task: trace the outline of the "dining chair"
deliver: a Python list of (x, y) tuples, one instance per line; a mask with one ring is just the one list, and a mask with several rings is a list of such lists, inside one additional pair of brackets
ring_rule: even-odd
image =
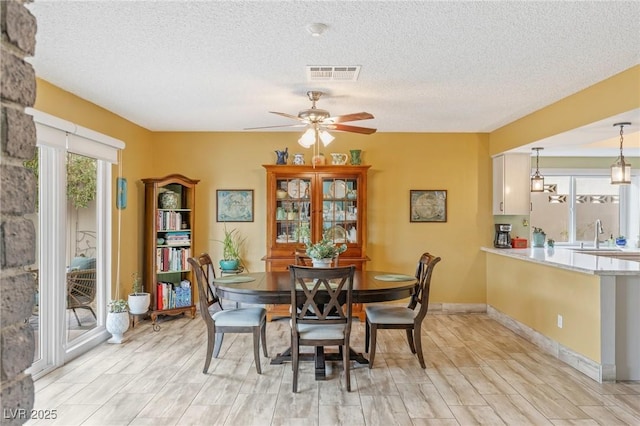
[(355, 266), (351, 266), (335, 268), (318, 268), (290, 265), (291, 287), (291, 306), (301, 306), (300, 310), (292, 310), (291, 317), (291, 346), (293, 377), (293, 392), (297, 392), (300, 351), (300, 346), (311, 346), (315, 347), (338, 346), (342, 357), (346, 380), (347, 391), (351, 391), (349, 341), (350, 342), (353, 281)]
[[(369, 305), (365, 307), (366, 320), (365, 333), (365, 351), (369, 353), (369, 368), (373, 368), (376, 348), (376, 337), (378, 329), (405, 329), (411, 353), (417, 353), (418, 359), (422, 368), (426, 368), (422, 350), (421, 334), (422, 322), (427, 314), (431, 279), (434, 266), (442, 259), (425, 252), (420, 258), (417, 265), (415, 276), (417, 280), (415, 292), (411, 297), (407, 307), (384, 305)], [(372, 345), (369, 351), (369, 344)]]
[[(253, 347), (254, 357), (257, 373), (261, 375), (261, 367), (259, 349), (260, 340), (262, 344), (264, 356), (268, 358), (266, 342), (266, 309), (262, 307), (249, 307), (224, 310), (215, 290), (215, 273), (213, 264), (209, 255), (205, 253), (196, 258), (189, 258), (188, 261), (195, 272), (198, 290), (200, 313), (207, 327), (207, 351), (203, 373), (207, 374), (212, 355), (217, 358), (220, 351), (225, 333), (253, 333)], [(211, 306), (217, 304), (220, 309), (213, 313)]]

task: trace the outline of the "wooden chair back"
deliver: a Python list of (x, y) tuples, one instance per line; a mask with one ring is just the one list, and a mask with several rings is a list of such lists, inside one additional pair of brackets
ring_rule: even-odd
[(217, 302), (219, 306), (222, 310), (222, 304), (217, 294), (215, 284), (213, 280), (216, 278), (215, 268), (209, 254), (207, 253), (202, 253), (197, 259), (198, 265), (202, 272), (204, 281), (203, 285), (205, 292), (205, 299), (209, 307)]
[(436, 257), (428, 253), (423, 253), (418, 261), (415, 275), (417, 280), (416, 287), (416, 291), (410, 300), (408, 307), (413, 310), (419, 305), (419, 310), (416, 316), (415, 321), (421, 322), (427, 314), (431, 281), (431, 277), (435, 266), (441, 259), (440, 257)]
[(292, 328), (296, 331), (296, 324), (338, 324), (343, 323), (347, 325), (346, 333), (350, 333), (351, 320), (353, 279), (356, 266), (351, 266), (335, 268), (316, 268), (292, 265), (290, 269), (291, 283), (291, 300), (293, 306), (299, 306), (299, 310), (292, 310)]
[[(196, 279), (196, 283), (198, 294), (198, 301), (200, 313), (206, 325), (209, 330), (215, 330), (215, 326), (214, 321), (209, 311), (210, 305), (218, 301), (214, 293), (210, 293), (208, 282), (205, 276), (205, 271), (207, 268), (206, 258), (200, 256), (197, 261), (196, 258), (188, 258), (188, 262), (191, 266), (194, 272)], [(204, 266), (199, 262), (200, 258), (204, 260)], [(211, 303), (209, 297), (213, 297)]]

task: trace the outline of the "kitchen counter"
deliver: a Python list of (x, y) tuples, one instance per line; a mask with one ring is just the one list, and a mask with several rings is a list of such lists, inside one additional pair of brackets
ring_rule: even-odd
[[(556, 247), (552, 250), (545, 248), (503, 249), (488, 247), (482, 247), (481, 250), (486, 252), (550, 266), (573, 271), (596, 275), (640, 275), (640, 262), (636, 261), (620, 259), (611, 257), (608, 251), (601, 249), (602, 255), (582, 253), (576, 249)], [(618, 252), (623, 254), (636, 254), (640, 255), (640, 249), (623, 249)], [(589, 250), (588, 247), (583, 250)]]
[[(598, 382), (614, 380), (640, 380), (640, 330), (637, 326), (640, 322), (640, 264), (640, 250), (635, 248), (619, 250), (602, 248), (596, 254), (592, 248), (552, 248), (501, 249), (490, 247), (481, 247), (486, 254), (487, 278), (487, 309), (490, 316)], [(581, 252), (591, 250), (590, 254)]]

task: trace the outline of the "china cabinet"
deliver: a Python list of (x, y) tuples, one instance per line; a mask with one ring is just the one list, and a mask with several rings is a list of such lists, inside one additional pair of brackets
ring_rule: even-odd
[(531, 210), (530, 197), (530, 186), (531, 158), (529, 154), (505, 154), (499, 155), (493, 158), (493, 215), (529, 215)]
[(145, 291), (152, 294), (150, 312), (154, 330), (160, 329), (156, 323), (158, 315), (177, 315), (188, 311), (194, 319), (196, 310), (194, 302), (194, 278), (186, 260), (195, 254), (192, 250), (195, 228), (195, 187), (199, 180), (194, 180), (178, 174), (174, 174), (165, 177), (141, 179), (145, 186), (145, 225), (144, 248), (144, 268), (143, 279)]
[[(368, 259), (366, 255), (367, 173), (370, 166), (334, 165), (264, 165), (267, 173), (267, 220), (267, 253), (264, 258), (267, 271), (276, 271), (287, 270), (289, 265), (295, 263), (295, 250), (304, 249), (306, 241), (316, 242), (324, 238), (328, 239), (339, 245), (346, 244), (347, 250), (339, 256), (339, 266), (355, 265), (357, 269), (364, 269)], [(268, 320), (275, 316), (289, 316), (289, 306), (271, 306), (268, 310)]]

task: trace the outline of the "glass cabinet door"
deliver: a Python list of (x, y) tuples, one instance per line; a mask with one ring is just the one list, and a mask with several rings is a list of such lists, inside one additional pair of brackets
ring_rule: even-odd
[(360, 239), (358, 231), (359, 226), (358, 217), (358, 178), (341, 178), (321, 177), (322, 197), (322, 237), (333, 241), (337, 244), (347, 243), (358, 244)]
[(290, 178), (279, 178), (275, 181), (277, 186), (276, 193), (276, 209), (275, 213), (276, 221), (276, 243), (282, 244), (293, 243), (304, 243), (310, 240), (312, 228), (311, 223), (312, 211), (312, 180), (309, 178)]

